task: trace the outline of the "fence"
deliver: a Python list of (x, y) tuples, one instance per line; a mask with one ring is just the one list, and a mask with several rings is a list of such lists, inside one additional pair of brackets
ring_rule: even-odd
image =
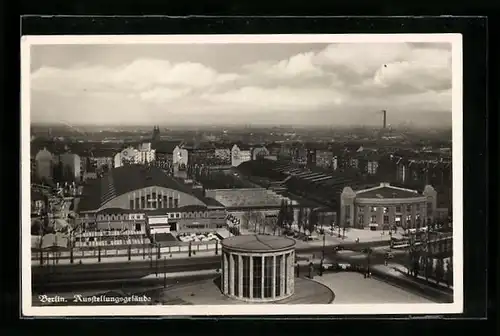
[[(156, 255), (158, 252), (158, 247), (152, 245), (130, 246), (130, 253), (128, 247), (109, 249), (111, 248), (104, 248), (98, 249), (94, 248), (90, 250), (79, 248), (73, 248), (73, 259), (76, 260), (84, 258), (99, 258), (99, 254), (101, 259), (105, 258), (118, 257), (136, 256), (145, 256), (146, 258), (151, 255)], [(71, 250), (49, 251), (43, 251), (43, 257), (44, 263), (51, 262), (59, 262), (59, 261), (71, 258)], [(190, 248), (189, 243), (180, 243), (170, 246), (159, 246), (160, 254), (189, 253)], [(191, 252), (213, 251), (221, 247), (220, 244), (213, 242), (198, 242), (196, 243), (191, 243)], [(41, 258), (39, 249), (35, 251), (32, 251), (32, 261), (39, 261)]]

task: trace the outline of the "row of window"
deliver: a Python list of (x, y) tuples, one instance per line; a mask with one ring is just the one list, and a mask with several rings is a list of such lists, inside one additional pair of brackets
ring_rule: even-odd
[(143, 196), (132, 199), (129, 202), (130, 209), (147, 209), (168, 208), (178, 208), (179, 204), (179, 199), (171, 197), (164, 195), (157, 195), (153, 191), (152, 195)]
[[(394, 216), (394, 221), (396, 225), (401, 224), (403, 219), (403, 216), (399, 215), (395, 215), (397, 216)], [(364, 225), (365, 217), (364, 215), (358, 215), (358, 224), (360, 225)], [(421, 215), (417, 214), (414, 219), (416, 224), (421, 224), (422, 220)], [(383, 219), (383, 224), (388, 224), (390, 223), (389, 216), (384, 214)], [(411, 224), (412, 222), (412, 216), (410, 215), (405, 216), (405, 220), (407, 224)], [(371, 216), (370, 217), (370, 223), (377, 223), (377, 215), (373, 215)]]
[[(421, 206), (423, 206), (423, 204), (419, 203), (415, 204), (415, 209), (418, 213), (421, 209)], [(375, 206), (371, 206), (370, 209), (371, 212), (378, 212), (379, 208), (379, 207)], [(402, 206), (395, 206), (395, 212), (397, 213), (401, 213), (402, 211)], [(359, 206), (357, 209), (358, 213), (364, 213), (365, 208), (363, 206)], [(432, 203), (428, 202), (430, 203), (427, 203), (427, 211), (430, 212), (432, 211)], [(406, 205), (406, 212), (412, 212), (412, 205)], [(389, 213), (389, 207), (382, 207), (383, 213), (385, 214)], [(350, 206), (348, 204), (346, 207), (347, 212), (351, 211), (350, 210)]]

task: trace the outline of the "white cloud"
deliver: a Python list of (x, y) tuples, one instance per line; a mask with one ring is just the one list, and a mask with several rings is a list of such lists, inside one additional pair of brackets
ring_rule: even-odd
[[(132, 105), (140, 111), (142, 106), (152, 114), (167, 110), (171, 113), (179, 113), (183, 115), (206, 113), (234, 114), (240, 111), (253, 111), (263, 113), (267, 111), (286, 111), (307, 116), (307, 112), (337, 109), (348, 119), (350, 108), (359, 111), (373, 111), (379, 109), (392, 109), (399, 113), (425, 111), (451, 111), (451, 58), (449, 50), (441, 48), (418, 48), (413, 45), (395, 44), (332, 44), (317, 52), (303, 52), (278, 61), (271, 62), (267, 61), (244, 65), (230, 73), (223, 73), (203, 64), (190, 62), (172, 63), (166, 60), (150, 59), (138, 59), (130, 63), (112, 67), (108, 67), (81, 63), (71, 68), (42, 67), (30, 76), (32, 88), (39, 95), (50, 94), (51, 99), (46, 99), (44, 103), (55, 105), (50, 115), (56, 115), (58, 107), (61, 114), (66, 113), (58, 104), (52, 103), (54, 97), (73, 97), (76, 104), (92, 109), (95, 117), (109, 103), (109, 110), (124, 110), (129, 117), (133, 114)], [(99, 103), (93, 104), (92, 100), (99, 96)]]
[(244, 87), (239, 89), (219, 94), (207, 94), (202, 96), (202, 98), (214, 103), (229, 104), (235, 104), (243, 106), (254, 106), (263, 108), (276, 109), (293, 109), (316, 108), (327, 105), (337, 105), (342, 103), (342, 96), (328, 89), (319, 89), (297, 88), (281, 87), (269, 89), (265, 89), (257, 87)]

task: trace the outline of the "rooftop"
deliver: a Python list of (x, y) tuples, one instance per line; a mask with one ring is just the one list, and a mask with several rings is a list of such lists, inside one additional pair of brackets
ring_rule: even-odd
[(392, 186), (388, 184), (381, 184), (380, 186), (364, 190), (360, 190), (356, 192), (356, 197), (363, 198), (376, 198), (380, 199), (391, 198), (410, 198), (422, 196), (416, 191)]
[(223, 247), (244, 252), (269, 252), (281, 250), (290, 249), (294, 247), (296, 243), (293, 239), (285, 237), (268, 235), (243, 235), (239, 236), (235, 236), (223, 239), (222, 242)]
[(122, 167), (114, 168), (101, 178), (93, 181), (84, 187), (83, 196), (80, 202), (80, 209), (84, 211), (94, 210), (99, 208), (112, 199), (129, 192), (140, 189), (153, 186), (164, 187), (193, 195), (192, 189), (174, 178), (167, 175), (160, 169), (152, 166), (134, 165), (127, 165)]

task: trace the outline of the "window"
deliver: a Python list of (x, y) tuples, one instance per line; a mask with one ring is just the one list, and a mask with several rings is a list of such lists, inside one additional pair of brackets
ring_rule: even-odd
[(282, 255), (278, 255), (277, 257), (276, 255), (276, 266), (275, 264), (276, 270), (275, 289), (276, 296), (280, 296), (281, 294), (280, 288), (281, 286), (281, 264), (283, 256)]
[(384, 214), (383, 222), (384, 220), (384, 224), (389, 224), (389, 216), (385, 215)]
[(178, 201), (178, 199), (174, 199), (174, 208), (178, 208), (179, 199)]
[(397, 213), (401, 213), (401, 209), (402, 211), (401, 206), (396, 206), (395, 212)]
[(346, 205), (345, 208), (346, 213), (345, 216), (346, 218), (350, 218), (350, 205)]
[(383, 209), (383, 213), (386, 214), (388, 213), (388, 207), (384, 207)]
[(233, 272), (234, 276), (234, 294), (235, 296), (239, 296), (240, 295), (239, 290), (239, 256), (237, 255), (230, 255), (230, 257), (232, 257), (234, 261), (234, 265), (233, 263), (234, 268)]
[(147, 208), (146, 207), (146, 200), (144, 196), (141, 196), (141, 209)]
[(134, 209), (134, 200), (131, 200), (130, 199), (129, 204), (130, 209)]
[(136, 224), (135, 227), (135, 231), (141, 231), (141, 224)]
[(376, 223), (377, 221), (377, 216), (376, 215), (372, 215), (370, 219), (370, 223)]
[(401, 223), (401, 215), (396, 215), (395, 217), (395, 221), (397, 225)]
[(364, 223), (364, 215), (358, 215), (358, 223), (361, 227)]
[(406, 217), (406, 221), (409, 222), (411, 221), (412, 217), (411, 215), (407, 215)]
[(262, 297), (261, 292), (262, 285), (261, 281), (262, 277), (262, 257), (253, 257), (253, 297), (256, 298), (260, 298)]
[(174, 207), (173, 202), (173, 197), (169, 197), (168, 200), (168, 208), (172, 208)]
[(271, 298), (272, 296), (273, 274), (273, 258), (272, 256), (270, 257), (266, 257), (264, 258), (265, 262), (264, 266), (264, 298)]
[(415, 207), (416, 207), (416, 211), (420, 211), (420, 204), (416, 204)]
[(377, 212), (377, 207), (372, 206), (371, 208), (371, 212)]
[(163, 196), (163, 202), (162, 207), (165, 208), (169, 207), (168, 200), (168, 196), (164, 195)]
[(411, 205), (407, 205), (406, 208), (406, 212), (412, 212), (412, 208)]

